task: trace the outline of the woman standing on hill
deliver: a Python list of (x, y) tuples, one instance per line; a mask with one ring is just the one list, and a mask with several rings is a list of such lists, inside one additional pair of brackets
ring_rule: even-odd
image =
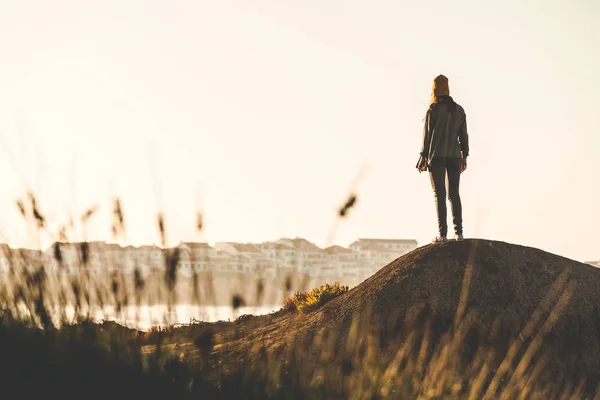
[(417, 167), (420, 172), (428, 169), (432, 186), (434, 191), (437, 210), (439, 236), (433, 239), (432, 243), (444, 243), (448, 241), (447, 236), (446, 177), (448, 186), (448, 197), (451, 205), (455, 235), (455, 240), (463, 240), (462, 207), (459, 193), (460, 175), (467, 167), (467, 159), (469, 152), (469, 146), (465, 111), (449, 94), (448, 78), (443, 75), (439, 75), (434, 79), (431, 103), (425, 117), (422, 147)]

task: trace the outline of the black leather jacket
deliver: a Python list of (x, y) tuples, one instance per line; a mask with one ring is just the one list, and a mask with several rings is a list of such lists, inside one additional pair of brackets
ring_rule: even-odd
[(433, 160), (439, 159), (458, 158), (469, 156), (469, 140), (467, 130), (466, 115), (464, 109), (453, 100), (451, 96), (440, 96), (438, 101), (430, 106), (425, 117), (421, 155), (426, 160), (429, 166)]

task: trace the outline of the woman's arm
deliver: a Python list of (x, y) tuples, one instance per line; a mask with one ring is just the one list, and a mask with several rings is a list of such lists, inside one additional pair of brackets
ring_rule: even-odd
[(467, 130), (466, 114), (464, 114), (463, 118), (463, 122), (461, 128), (459, 132), (459, 139), (462, 155), (462, 157), (466, 159), (468, 157), (469, 153), (469, 138)]
[(428, 159), (431, 140), (431, 110), (428, 110), (425, 117), (423, 132), (422, 147), (420, 154), (424, 159)]

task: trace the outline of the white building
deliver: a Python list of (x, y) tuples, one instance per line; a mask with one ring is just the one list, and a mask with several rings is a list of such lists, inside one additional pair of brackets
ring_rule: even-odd
[(113, 260), (122, 268), (124, 268), (128, 271), (132, 270), (136, 268), (156, 272), (161, 272), (165, 270), (166, 266), (166, 258), (165, 251), (161, 248), (155, 245), (144, 245), (146, 246), (135, 247), (129, 246), (124, 249), (119, 247), (119, 249), (114, 248), (112, 250), (113, 255), (117, 257)]
[(326, 265), (328, 261), (328, 254), (322, 249), (313, 243), (303, 238), (296, 238), (292, 239), (282, 238), (275, 243), (286, 245), (295, 249), (298, 251), (297, 260), (297, 266), (300, 271), (315, 269), (312, 267)]
[(341, 277), (348, 277), (359, 276), (361, 272), (361, 267), (360, 254), (347, 248), (341, 246), (335, 245), (329, 247), (324, 250), (327, 255), (328, 253), (328, 261), (329, 265), (334, 266), (337, 274)]
[(261, 249), (255, 244), (249, 243), (221, 242), (217, 242), (214, 246), (215, 250), (226, 252), (230, 254), (235, 255), (243, 254), (257, 257), (261, 255), (262, 253)]
[(583, 262), (586, 264), (596, 267), (600, 268), (600, 260), (598, 261), (589, 261)]
[(208, 243), (202, 242), (181, 242), (179, 246), (177, 246), (180, 250), (188, 252), (193, 259), (198, 260), (207, 260), (216, 255), (217, 251), (215, 248), (211, 247)]
[(55, 242), (44, 252), (43, 257), (46, 263), (46, 267), (48, 271), (62, 275), (71, 276), (78, 275), (81, 263), (80, 246), (76, 243)]
[(218, 251), (212, 247), (208, 243), (182, 242), (176, 247), (180, 250), (180, 260), (179, 269), (182, 274), (187, 276), (191, 276), (195, 273), (199, 273), (206, 272), (211, 270), (211, 260), (217, 256)]
[[(226, 264), (222, 260), (219, 265), (215, 265), (213, 268), (219, 271), (237, 273), (248, 273), (252, 271), (256, 268), (256, 260), (263, 258), (264, 254), (262, 250), (258, 245), (251, 243), (218, 242), (213, 246), (221, 255), (221, 257), (227, 256), (228, 258)], [(211, 266), (214, 264), (211, 258)]]
[(289, 270), (292, 269), (303, 269), (308, 256), (298, 249), (286, 243), (274, 242), (268, 242), (260, 245), (263, 257), (273, 261), (277, 264), (279, 269)]
[(256, 261), (253, 271), (256, 276), (267, 279), (272, 279), (276, 277), (278, 273), (279, 265), (273, 260), (266, 258), (260, 258), (254, 261)]
[[(416, 248), (418, 243), (414, 240), (398, 239), (376, 239), (360, 238), (348, 247), (332, 246), (324, 250), (304, 238), (295, 238), (282, 238), (276, 241), (257, 244), (250, 243), (218, 242), (213, 247), (206, 243), (181, 242), (175, 249), (163, 249), (157, 246), (122, 247), (117, 244), (102, 242), (76, 243), (55, 243), (43, 253), (23, 249), (19, 250), (20, 257), (13, 257), (15, 251), (6, 246), (0, 248), (5, 253), (10, 252), (10, 256), (0, 254), (0, 274), (8, 272), (12, 268), (30, 268), (43, 262), (49, 270), (57, 272), (61, 275), (106, 275), (114, 273), (132, 275), (136, 269), (144, 275), (165, 273), (167, 251), (175, 250), (179, 252), (178, 273), (190, 277), (195, 273), (208, 272), (225, 272), (247, 274), (255, 274), (259, 276), (268, 277), (295, 272), (311, 276), (359, 278), (370, 275), (398, 257)], [(83, 263), (85, 256), (87, 256), (87, 263)]]
[(360, 238), (348, 246), (350, 249), (356, 251), (361, 251), (366, 248), (372, 248), (373, 244), (379, 248), (383, 248), (400, 255), (410, 252), (418, 247), (417, 241), (413, 239), (384, 239), (364, 238)]

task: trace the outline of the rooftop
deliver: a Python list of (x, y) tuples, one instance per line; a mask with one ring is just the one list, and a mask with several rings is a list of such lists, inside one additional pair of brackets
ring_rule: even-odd
[(277, 243), (273, 245), (272, 244), (271, 249), (280, 250), (299, 250), (296, 248), (283, 243)]
[(300, 250), (308, 252), (322, 252), (323, 250), (321, 248), (305, 239), (296, 237), (298, 238), (290, 239), (280, 239), (283, 241), (288, 241), (294, 247)]
[(361, 250), (371, 251), (383, 253), (391, 253), (398, 254), (398, 250), (391, 249), (384, 246), (379, 243), (375, 242), (369, 242), (365, 243), (361, 243)]
[(398, 244), (417, 244), (417, 241), (414, 239), (394, 239), (374, 238), (360, 238), (353, 242), (353, 244), (358, 243), (382, 243), (391, 244), (389, 243)]
[(212, 249), (212, 248), (208, 243), (202, 242), (183, 242), (181, 243), (191, 249)]
[(349, 249), (338, 245), (334, 245), (324, 249), (324, 251), (328, 254), (335, 254), (352, 253), (352, 250)]
[(261, 253), (260, 247), (259, 249), (255, 244), (249, 243), (230, 243), (234, 248), (235, 250), (239, 252), (250, 253)]

